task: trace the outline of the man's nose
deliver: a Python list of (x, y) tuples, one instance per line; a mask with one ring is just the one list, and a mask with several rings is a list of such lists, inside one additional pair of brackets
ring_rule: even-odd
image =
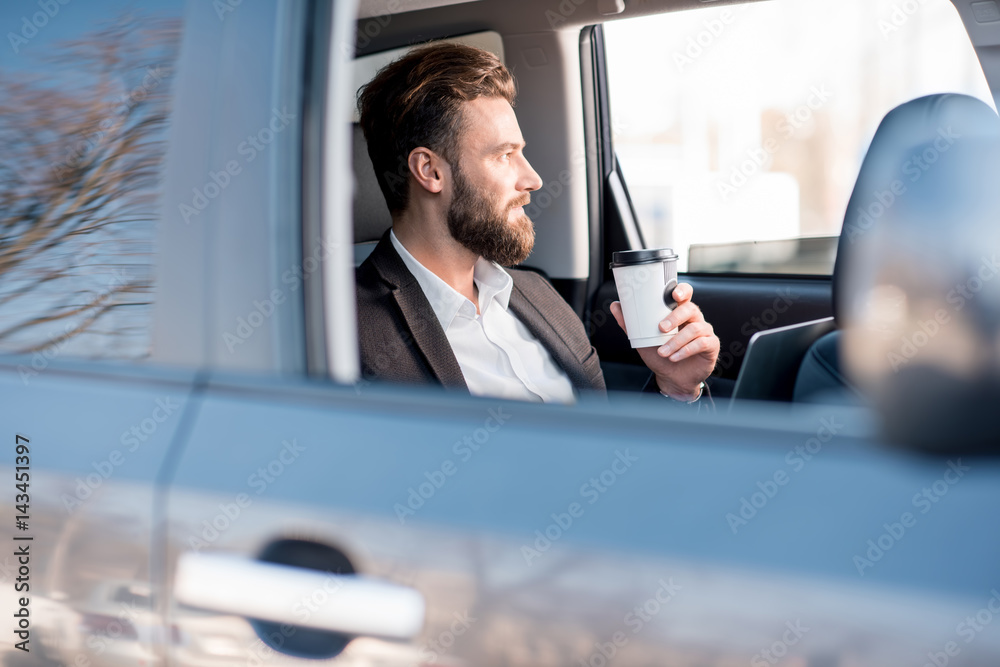
[(519, 189), (526, 191), (534, 191), (540, 189), (543, 184), (542, 180), (536, 171), (531, 166), (525, 157), (523, 161), (524, 167), (520, 181), (521, 188)]

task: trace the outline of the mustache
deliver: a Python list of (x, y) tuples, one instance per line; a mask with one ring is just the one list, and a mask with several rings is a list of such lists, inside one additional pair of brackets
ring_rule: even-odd
[(524, 196), (518, 199), (511, 203), (508, 207), (508, 211), (514, 208), (526, 206), (530, 203), (530, 195), (525, 194)]

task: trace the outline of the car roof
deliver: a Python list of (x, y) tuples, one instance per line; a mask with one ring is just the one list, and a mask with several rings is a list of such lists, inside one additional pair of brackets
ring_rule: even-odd
[[(609, 21), (690, 9), (707, 6), (704, 0), (638, 0), (625, 3), (620, 0), (564, 0), (560, 2), (540, 3), (535, 0), (478, 0), (459, 2), (452, 0), (362, 0), (359, 4), (359, 34), (370, 37), (363, 46), (359, 44), (358, 54), (371, 53), (427, 40), (491, 29), (505, 35), (572, 30)], [(722, 0), (710, 3), (714, 6), (747, 4), (730, 0)]]

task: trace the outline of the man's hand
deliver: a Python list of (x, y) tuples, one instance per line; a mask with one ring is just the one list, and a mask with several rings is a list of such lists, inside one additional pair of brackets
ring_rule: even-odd
[[(679, 326), (679, 330), (665, 345), (637, 348), (642, 360), (655, 374), (658, 386), (663, 393), (674, 396), (695, 396), (700, 383), (708, 377), (714, 369), (720, 350), (720, 341), (698, 307), (692, 301), (693, 287), (686, 283), (679, 283), (672, 294), (678, 305), (659, 325), (661, 331), (668, 332)], [(610, 305), (611, 312), (620, 326), (627, 334), (620, 302), (616, 301)]]

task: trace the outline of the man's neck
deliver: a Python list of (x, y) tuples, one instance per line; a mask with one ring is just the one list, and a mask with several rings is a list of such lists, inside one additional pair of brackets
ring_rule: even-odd
[(395, 220), (393, 226), (393, 232), (400, 243), (418, 262), (458, 292), (470, 300), (479, 312), (478, 289), (474, 281), (474, 268), (478, 257), (445, 232), (435, 234), (424, 227), (405, 220)]

